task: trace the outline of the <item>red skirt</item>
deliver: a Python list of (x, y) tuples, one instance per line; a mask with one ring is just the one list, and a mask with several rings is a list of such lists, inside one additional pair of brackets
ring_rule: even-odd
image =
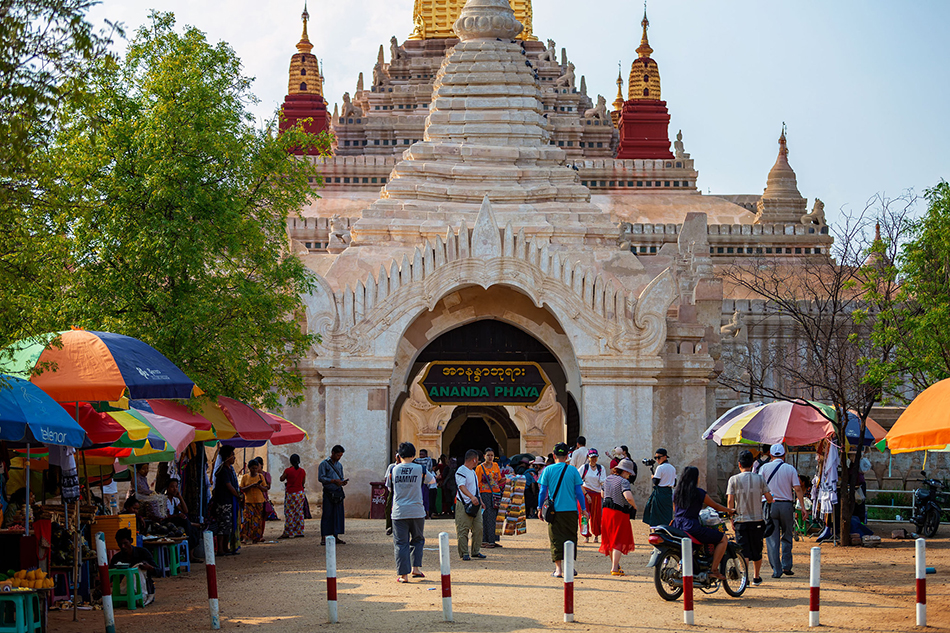
[(590, 491), (587, 487), (583, 488), (586, 506), (589, 514), (589, 536), (600, 536), (602, 531), (602, 493)]
[(611, 555), (612, 550), (618, 550), (623, 554), (627, 554), (635, 549), (631, 525), (630, 516), (624, 512), (610, 508), (604, 508), (602, 514), (602, 523), (603, 533), (599, 551), (607, 556)]

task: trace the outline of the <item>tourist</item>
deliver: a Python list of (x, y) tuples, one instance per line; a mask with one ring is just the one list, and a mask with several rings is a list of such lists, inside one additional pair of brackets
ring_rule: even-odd
[(630, 521), (635, 517), (637, 509), (629, 479), (634, 475), (634, 465), (631, 459), (622, 459), (611, 470), (611, 474), (606, 477), (603, 488), (603, 540), (599, 551), (612, 559), (611, 576), (624, 576), (625, 574), (620, 565), (621, 556), (633, 551), (635, 547)]
[(244, 496), (244, 512), (241, 530), (241, 543), (259, 543), (263, 538), (265, 517), (264, 513), (265, 491), (268, 487), (264, 478), (260, 471), (260, 463), (254, 458), (248, 465), (249, 473), (243, 475), (240, 484), (240, 489)]
[(427, 490), (424, 486), (434, 482), (434, 475), (424, 465), (412, 462), (417, 452), (414, 445), (408, 442), (400, 443), (398, 451), (401, 463), (396, 465), (391, 472), (393, 496), (393, 533), (394, 553), (397, 570), (397, 582), (409, 583), (410, 571), (413, 578), (425, 578), (421, 569), (425, 540), (424, 534), (425, 510), (423, 500)]
[(616, 447), (612, 450), (611, 459), (609, 468), (612, 470), (621, 460), (626, 459), (630, 460), (633, 465), (633, 472), (632, 477), (628, 480), (632, 483), (635, 483), (638, 473), (637, 463), (632, 458), (626, 445), (621, 445)]
[(577, 542), (578, 519), (578, 507), (587, 516), (580, 473), (568, 463), (570, 450), (566, 443), (557, 443), (553, 453), (556, 463), (545, 468), (541, 473), (539, 499), (539, 518), (543, 519), (542, 509), (545, 500), (550, 499), (555, 511), (554, 520), (547, 525), (552, 559), (555, 567), (552, 577), (563, 577), (562, 564), (564, 557), (564, 544), (568, 541)]
[(693, 466), (686, 466), (673, 494), (673, 500), (675, 511), (672, 527), (685, 531), (701, 543), (715, 545), (710, 576), (723, 581), (725, 577), (718, 569), (727, 546), (728, 538), (726, 534), (716, 529), (702, 525), (699, 514), (704, 506), (709, 506), (720, 512), (733, 514), (733, 511), (714, 501), (703, 489), (698, 486), (699, 470)]
[(773, 571), (772, 578), (779, 578), (785, 575), (794, 576), (793, 568), (792, 549), (794, 533), (794, 520), (795, 498), (799, 501), (806, 524), (809, 514), (805, 504), (798, 472), (795, 467), (784, 462), (785, 448), (781, 443), (770, 446), (771, 461), (760, 467), (759, 474), (763, 476), (774, 498), (770, 512), (774, 530), (766, 540), (769, 563)]
[(582, 528), (582, 534), (585, 538), (585, 543), (589, 543), (591, 535), (598, 544), (601, 533), (601, 518), (603, 486), (607, 476), (607, 469), (598, 463), (599, 455), (597, 449), (591, 447), (588, 451), (587, 463), (579, 469), (581, 477), (586, 506), (589, 514), (586, 534)]
[[(434, 511), (435, 501), (435, 495), (436, 489), (435, 485), (423, 484), (423, 499), (425, 510), (425, 518), (429, 519)], [(414, 463), (422, 465), (427, 471), (435, 476), (435, 460), (428, 456), (428, 449), (420, 449), (418, 458), (414, 459)]]
[(285, 522), (284, 529), (279, 539), (304, 537), (304, 507), (306, 499), (305, 487), (306, 479), (306, 471), (300, 467), (300, 457), (296, 454), (292, 454), (289, 459), (291, 465), (280, 475), (280, 481), (285, 483), (285, 497), (284, 504)]
[(756, 586), (762, 585), (761, 570), (765, 525), (763, 512), (762, 497), (770, 504), (774, 501), (764, 477), (752, 471), (755, 461), (750, 450), (744, 450), (739, 453), (738, 462), (740, 473), (731, 477), (727, 485), (727, 501), (729, 509), (736, 512), (733, 519), (737, 543), (746, 559), (753, 563), (754, 573), (751, 585)]
[(586, 445), (586, 440), (585, 436), (578, 436), (576, 440), (576, 444), (574, 449), (570, 456), (570, 463), (576, 470), (586, 463), (588, 452)]
[(654, 459), (657, 464), (652, 479), (653, 489), (644, 511), (643, 522), (650, 526), (669, 525), (673, 517), (673, 487), (676, 481), (676, 470), (669, 462), (668, 453), (665, 448), (658, 448), (655, 452)]
[[(116, 531), (115, 538), (120, 550), (110, 559), (109, 566), (114, 569), (119, 564), (138, 569), (140, 586), (144, 588), (144, 606), (151, 604), (155, 598), (155, 585), (152, 577), (157, 571), (157, 567), (151, 554), (146, 548), (134, 546), (131, 530), (127, 528), (122, 528)], [(131, 588), (126, 588), (127, 593), (131, 593)]]
[(331, 455), (320, 464), (318, 471), (318, 479), (323, 486), (323, 510), (321, 520), (321, 538), (320, 545), (325, 545), (326, 536), (334, 536), (337, 544), (347, 544), (340, 536), (344, 533), (344, 504), (345, 494), (342, 488), (349, 482), (344, 476), (343, 468), (340, 462), (345, 450), (341, 445), (335, 445), (331, 450)]
[(487, 447), (484, 452), (484, 460), (475, 470), (478, 481), (479, 491), (483, 507), (483, 541), (481, 545), (484, 548), (490, 548), (501, 547), (496, 530), (496, 521), (501, 495), (501, 475), (500, 468), (494, 460), (495, 455), (493, 449)]
[(219, 537), (218, 549), (222, 555), (232, 555), (238, 553), (238, 520), (239, 498), (240, 494), (238, 481), (233, 466), (235, 459), (234, 447), (227, 445), (223, 445), (218, 453), (222, 463), (215, 473), (215, 481), (213, 495), (213, 514), (215, 526), (215, 532)]
[[(478, 482), (475, 470), (479, 455), (477, 450), (471, 449), (465, 453), (464, 464), (456, 470), (454, 476), (457, 492), (455, 499), (455, 518), (457, 537), (457, 546), (459, 555), (463, 561), (468, 561), (472, 558), (483, 559), (487, 557), (480, 552), (483, 534), (483, 524), (482, 515), (484, 511), (478, 490)], [(474, 514), (469, 514), (468, 508), (474, 508)], [(471, 550), (469, 546), (469, 534), (471, 534)]]

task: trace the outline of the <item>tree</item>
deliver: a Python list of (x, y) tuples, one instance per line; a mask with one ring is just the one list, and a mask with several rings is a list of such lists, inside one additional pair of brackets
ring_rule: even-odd
[[(895, 382), (892, 376), (879, 369), (881, 363), (890, 363), (894, 356), (894, 341), (873, 335), (875, 326), (894, 316), (887, 309), (898, 295), (899, 286), (893, 263), (914, 202), (911, 195), (892, 200), (876, 196), (862, 213), (846, 217), (834, 233), (834, 246), (830, 253), (799, 258), (771, 257), (740, 260), (725, 270), (724, 280), (733, 293), (764, 301), (764, 313), (754, 327), (769, 328), (771, 345), (742, 356), (748, 382), (734, 374), (719, 377), (721, 384), (754, 398), (827, 403), (832, 410), (813, 404), (834, 426), (837, 446), (846, 446), (845, 431), (850, 411), (860, 419), (860, 437), (864, 436), (867, 418), (884, 391)], [(841, 526), (850, 526), (860, 459), (864, 447), (859, 442), (852, 460), (842, 458), (839, 479), (842, 483)], [(850, 545), (850, 529), (842, 529), (842, 544)], [(883, 233), (868, 237), (875, 220)]]
[(950, 184), (943, 181), (924, 193), (929, 207), (924, 216), (913, 222), (907, 242), (901, 246), (896, 264), (901, 285), (898, 299), (888, 306), (888, 320), (877, 322), (875, 335), (894, 346), (895, 354), (891, 363), (877, 367), (881, 372), (902, 376), (905, 380), (891, 386), (891, 394), (904, 401), (935, 383), (950, 377)]
[(281, 398), (298, 399), (303, 381), (295, 365), (313, 343), (294, 318), (303, 311), (300, 294), (310, 290), (313, 281), (302, 261), (290, 250), (285, 221), (312, 197), (310, 181), (321, 181), (312, 162), (289, 155), (290, 146), (329, 148), (328, 137), (307, 135), (299, 127), (274, 136), (273, 126), (258, 130), (246, 106), (255, 100), (238, 58), (226, 43), (211, 45), (200, 31), (190, 26), (178, 34), (172, 13), (152, 13), (149, 24), (137, 31), (122, 60), (110, 58), (99, 63), (89, 79), (91, 98), (63, 112), (62, 127), (48, 157), (60, 175), (56, 197), (62, 211), (55, 221), (70, 235), (73, 275), (63, 303), (77, 324), (120, 332), (147, 341), (177, 363), (211, 398), (221, 394), (274, 407)]
[[(51, 298), (56, 295), (66, 272), (67, 252), (65, 239), (50, 220), (47, 190), (50, 172), (40, 150), (50, 142), (57, 108), (66, 103), (78, 103), (85, 96), (84, 79), (91, 64), (105, 55), (111, 36), (105, 32), (96, 33), (85, 17), (94, 0), (0, 0), (0, 157), (0, 262), (0, 348), (14, 340), (53, 329), (61, 316)], [(108, 24), (114, 33), (121, 33), (121, 29)]]

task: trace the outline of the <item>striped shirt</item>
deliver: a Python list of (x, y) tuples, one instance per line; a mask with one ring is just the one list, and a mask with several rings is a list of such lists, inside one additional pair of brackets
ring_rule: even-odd
[(611, 498), (615, 504), (622, 507), (630, 507), (629, 503), (624, 497), (624, 491), (631, 491), (630, 483), (626, 478), (613, 474), (607, 476), (603, 489), (604, 493), (604, 498)]

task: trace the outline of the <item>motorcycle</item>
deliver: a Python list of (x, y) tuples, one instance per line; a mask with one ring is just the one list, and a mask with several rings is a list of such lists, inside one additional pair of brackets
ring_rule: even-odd
[[(923, 485), (914, 491), (914, 515), (911, 520), (916, 526), (916, 531), (926, 538), (934, 537), (940, 524), (942, 509), (940, 503), (940, 490), (943, 486), (940, 481), (933, 479), (925, 479), (922, 483)], [(926, 473), (921, 471), (922, 476), (926, 477)]]
[[(729, 596), (740, 597), (749, 585), (748, 563), (734, 540), (730, 539), (718, 570), (726, 577), (722, 581), (710, 575), (711, 570), (714, 546), (700, 543), (686, 532), (670, 526), (653, 526), (647, 541), (655, 547), (648, 566), (654, 568), (654, 579), (657, 592), (664, 600), (673, 601), (679, 598), (683, 592), (683, 584), (681, 554), (682, 550), (681, 539), (685, 537), (691, 538), (693, 542), (693, 586), (708, 594), (715, 593), (721, 585)], [(701, 515), (704, 524), (710, 527), (720, 526), (721, 531), (725, 531), (723, 515), (711, 510), (711, 515)]]

